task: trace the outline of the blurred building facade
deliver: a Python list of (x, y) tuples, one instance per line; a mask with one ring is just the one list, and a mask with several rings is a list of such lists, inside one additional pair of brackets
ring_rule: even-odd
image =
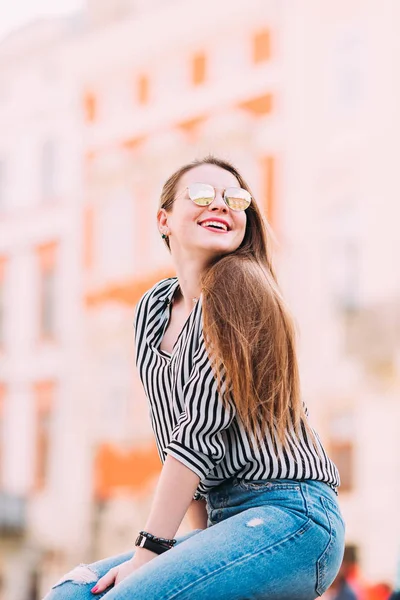
[(80, 230), (82, 197), (81, 137), (74, 82), (62, 73), (62, 52), (72, 32), (70, 21), (63, 19), (38, 22), (19, 30), (3, 42), (0, 52), (1, 74), (0, 206), (1, 306), (0, 328), (1, 364), (0, 380), (2, 409), (1, 419), (1, 522), (0, 561), (5, 598), (26, 598), (36, 585), (38, 565), (49, 558), (58, 556), (64, 547), (80, 546), (80, 530), (88, 522), (89, 506), (85, 484), (88, 447), (79, 431), (84, 415), (80, 395), (82, 374), (83, 322), (80, 250), (81, 242)]
[[(277, 234), (276, 262), (282, 288), (297, 320), (303, 392), (314, 423), (342, 474), (341, 504), (347, 524), (347, 541), (356, 551), (365, 580), (393, 579), (400, 531), (399, 501), (399, 313), (400, 279), (389, 259), (399, 253), (396, 163), (394, 159), (400, 121), (397, 115), (399, 42), (393, 25), (400, 11), (393, 0), (384, 14), (375, 2), (341, 1), (334, 4), (248, 0), (225, 2), (95, 0), (79, 19), (38, 23), (6, 40), (0, 48), (2, 72), (0, 163), (0, 338), (1, 502), (17, 515), (14, 521), (0, 541), (0, 567), (8, 597), (23, 598), (34, 573), (42, 592), (70, 566), (131, 548), (137, 529), (142, 526), (160, 466), (151, 433), (146, 403), (133, 364), (133, 309), (141, 294), (160, 278), (173, 274), (172, 263), (157, 230), (155, 218), (162, 182), (181, 164), (211, 152), (233, 161), (242, 171)], [(12, 575), (23, 560), (25, 567), (24, 590)]]

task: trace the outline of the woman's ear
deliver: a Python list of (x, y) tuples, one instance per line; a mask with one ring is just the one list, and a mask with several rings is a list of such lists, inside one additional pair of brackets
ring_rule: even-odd
[(168, 215), (164, 208), (163, 210), (162, 208), (157, 212), (157, 217), (158, 227), (161, 233), (164, 229), (168, 229)]

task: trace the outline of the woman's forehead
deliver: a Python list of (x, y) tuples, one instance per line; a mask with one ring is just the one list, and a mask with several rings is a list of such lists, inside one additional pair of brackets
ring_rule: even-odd
[(234, 175), (230, 172), (218, 166), (210, 164), (203, 164), (192, 168), (182, 176), (178, 184), (178, 188), (185, 187), (192, 183), (206, 183), (218, 188), (237, 187), (239, 183)]

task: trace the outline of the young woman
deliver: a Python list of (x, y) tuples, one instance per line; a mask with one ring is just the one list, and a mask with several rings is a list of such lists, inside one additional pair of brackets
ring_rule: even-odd
[[(89, 565), (80, 565), (56, 584), (47, 596), (48, 600), (103, 598), (107, 600), (187, 600), (242, 600), (246, 599), (311, 600), (323, 594), (338, 573), (344, 550), (344, 524), (337, 501), (338, 473), (308, 422), (307, 410), (301, 398), (292, 319), (279, 291), (270, 256), (268, 227), (244, 179), (230, 163), (211, 157), (181, 167), (164, 185), (158, 216), (158, 229), (171, 253), (177, 276), (161, 280), (142, 296), (135, 313), (136, 364), (149, 402), (152, 425), (163, 466), (147, 522), (141, 532), (132, 533), (133, 551)], [(186, 535), (173, 539), (187, 511), (196, 529)]]

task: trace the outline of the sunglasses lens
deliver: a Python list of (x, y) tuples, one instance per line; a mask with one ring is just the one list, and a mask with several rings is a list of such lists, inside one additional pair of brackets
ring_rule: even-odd
[(210, 185), (198, 183), (193, 183), (188, 186), (188, 191), (190, 199), (195, 203), (200, 206), (206, 206), (210, 204), (214, 199), (214, 188)]
[(227, 204), (230, 209), (239, 211), (246, 210), (249, 206), (251, 202), (251, 196), (249, 192), (241, 188), (227, 188), (225, 191), (224, 197)]

